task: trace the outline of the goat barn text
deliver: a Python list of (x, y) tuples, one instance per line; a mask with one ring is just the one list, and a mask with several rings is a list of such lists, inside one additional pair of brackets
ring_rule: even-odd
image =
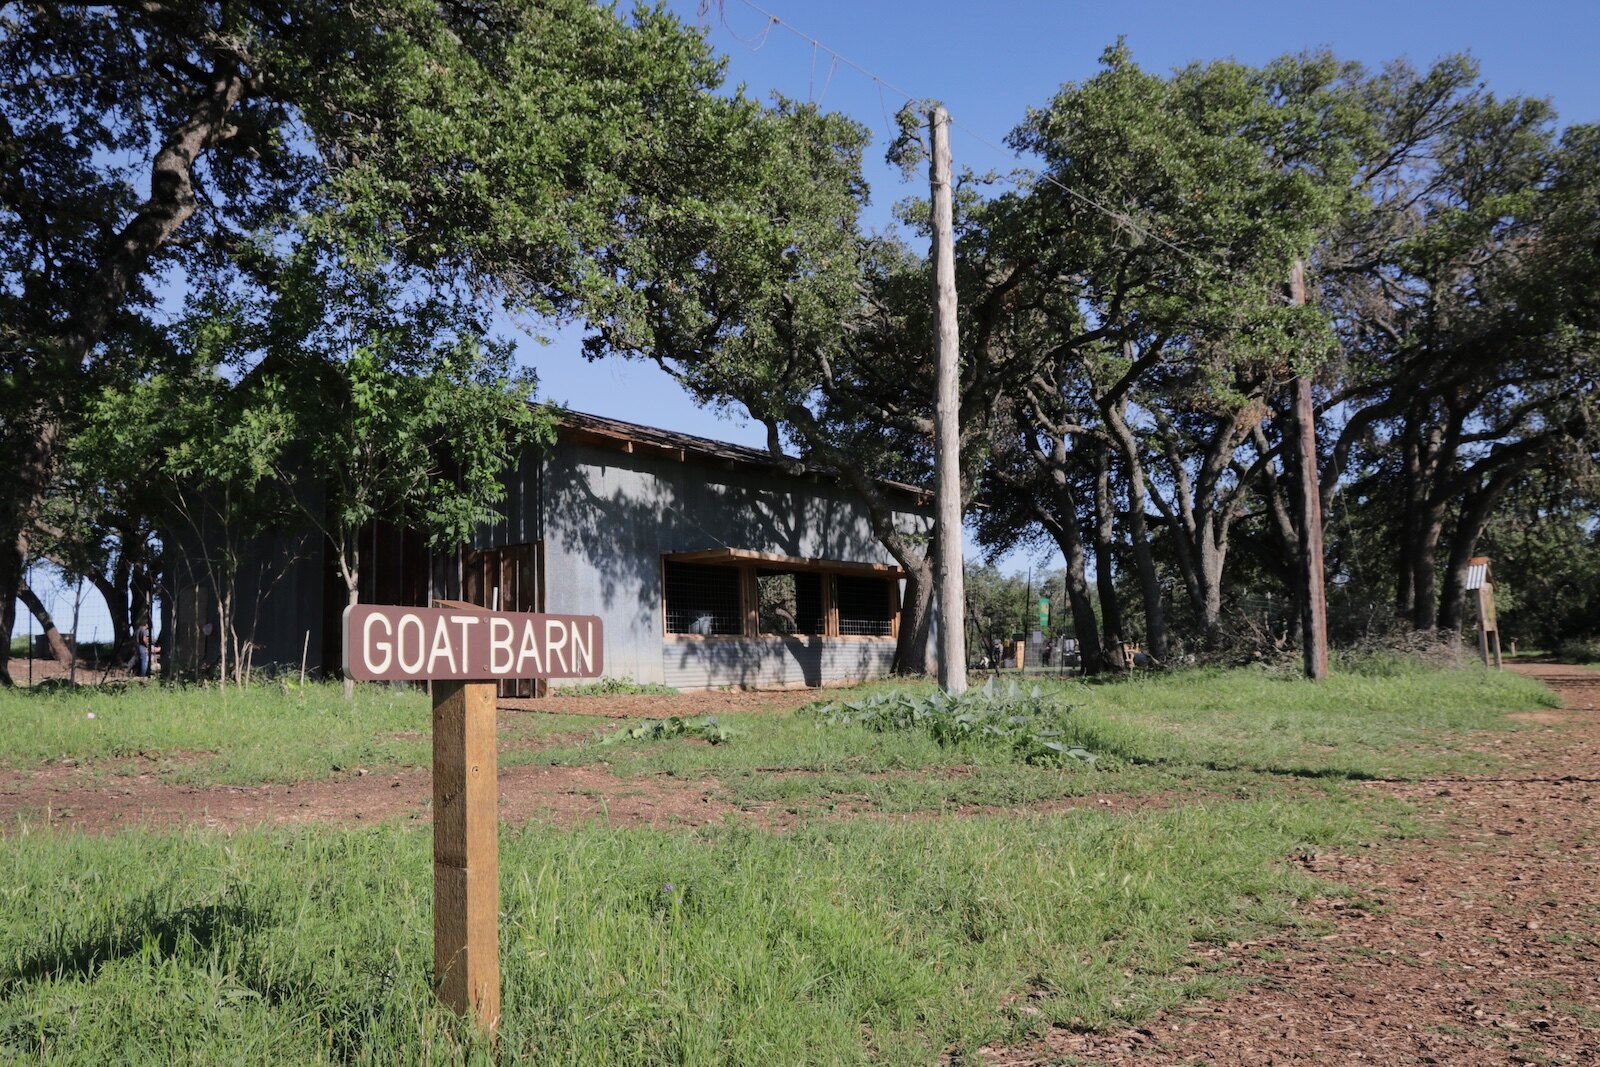
[(489, 611), (485, 609), (429, 608), (357, 604), (346, 608), (344, 615), (344, 669), (347, 677), (357, 680), (435, 680), (480, 681), (545, 678), (599, 678), (603, 672), (603, 636), (601, 620), (594, 616)]

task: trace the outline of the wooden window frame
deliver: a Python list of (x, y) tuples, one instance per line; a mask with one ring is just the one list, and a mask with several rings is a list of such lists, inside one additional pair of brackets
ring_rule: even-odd
[[(661, 603), (658, 617), (663, 640), (674, 642), (714, 642), (788, 639), (789, 635), (764, 634), (759, 631), (759, 597), (757, 587), (757, 570), (780, 570), (821, 573), (824, 632), (820, 634), (791, 635), (798, 639), (822, 639), (852, 642), (886, 642), (898, 640), (900, 625), (900, 580), (905, 572), (893, 565), (792, 557), (737, 549), (716, 549), (662, 555), (659, 564)], [(666, 565), (672, 563), (733, 567), (740, 571), (741, 614), (744, 621), (744, 633), (702, 635), (669, 632), (667, 628)], [(888, 600), (890, 633), (883, 635), (840, 634), (836, 579), (841, 575), (882, 578)]]

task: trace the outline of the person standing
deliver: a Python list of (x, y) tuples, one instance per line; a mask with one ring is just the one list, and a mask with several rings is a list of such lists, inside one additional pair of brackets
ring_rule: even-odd
[(150, 676), (151, 658), (151, 628), (148, 620), (141, 620), (136, 630), (136, 656), (135, 673), (137, 677), (146, 678)]

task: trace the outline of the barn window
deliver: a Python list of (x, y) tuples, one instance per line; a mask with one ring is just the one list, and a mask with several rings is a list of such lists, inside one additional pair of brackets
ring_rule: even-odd
[(821, 574), (815, 571), (757, 569), (755, 573), (758, 608), (758, 630), (764, 634), (790, 634), (817, 635), (825, 632)]
[(893, 583), (886, 579), (840, 574), (836, 580), (836, 600), (838, 616), (838, 632), (842, 635), (869, 636), (890, 636), (893, 632)]
[(738, 567), (721, 566), (665, 561), (665, 600), (667, 632), (680, 634), (715, 635), (738, 635), (743, 633), (740, 586), (742, 573)]

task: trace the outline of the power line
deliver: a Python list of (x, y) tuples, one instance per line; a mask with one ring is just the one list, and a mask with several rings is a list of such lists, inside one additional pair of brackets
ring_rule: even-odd
[[(1098, 211), (1140, 236), (1166, 247), (1203, 267), (1216, 268), (1222, 265), (1208, 262), (1195, 254), (1135, 221), (1130, 213), (1115, 209), (1063, 183), (1046, 171), (1040, 171), (1037, 176), (1086, 206)], [(969, 127), (952, 119), (950, 124), (962, 130), (979, 143), (1008, 155), (1018, 162), (1026, 164), (1026, 160), (1015, 152), (990, 140)], [(1010, 176), (1000, 176), (1001, 179), (1021, 188), (1023, 184)]]
[[(891, 82), (789, 23), (777, 15), (750, 0), (741, 0), (745, 5), (769, 20), (760, 35), (763, 45), (772, 27), (779, 26), (816, 49), (827, 52), (836, 62), (843, 63), (883, 86), (896, 92), (909, 102), (921, 99)], [(700, 0), (699, 11), (702, 17), (709, 13), (711, 3), (715, 2), (723, 25), (735, 38), (743, 43), (749, 43), (737, 33), (727, 21), (725, 10), (725, 0)]]
[[(833, 60), (823, 94), (831, 82), (834, 68), (842, 62), (877, 84), (886, 127), (889, 122), (882, 98), (882, 88), (891, 89), (909, 103), (928, 99), (910, 92), (834, 49), (751, 0), (740, 0), (743, 4), (768, 20), (759, 34), (743, 38), (728, 22), (725, 9), (726, 0), (700, 0), (698, 10), (701, 17), (708, 16), (712, 2), (716, 4), (722, 24), (734, 38), (756, 51), (765, 45), (774, 26), (780, 27), (812, 47), (812, 83), (814, 87), (816, 52), (827, 52)], [(1210, 262), (1136, 221), (1130, 212), (1116, 209), (1063, 183), (1045, 170), (1040, 170), (1038, 177), (1087, 207), (1100, 213), (1136, 235), (1162, 246), (1207, 269), (1223, 269), (1221, 264)], [(1028, 162), (1016, 152), (988, 138), (951, 117), (949, 124), (963, 131), (977, 142), (1026, 166)], [(1020, 188), (1022, 183), (1009, 175), (1000, 178)], [(759, 44), (751, 44), (759, 36)]]

